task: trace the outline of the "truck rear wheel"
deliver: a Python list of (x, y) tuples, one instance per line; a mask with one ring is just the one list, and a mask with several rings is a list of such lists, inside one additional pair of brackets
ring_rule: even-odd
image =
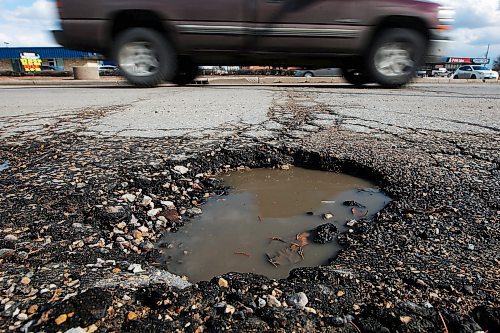
[(397, 28), (392, 28), (381, 32), (376, 39), (369, 53), (367, 67), (369, 74), (374, 81), (387, 88), (399, 88), (409, 83), (414, 77), (418, 68), (423, 64), (426, 52), (426, 42), (423, 35), (413, 30)]
[(114, 58), (124, 75), (131, 84), (140, 87), (153, 87), (158, 85), (164, 80), (170, 80), (174, 77), (177, 67), (177, 62), (175, 53), (165, 38), (158, 32), (154, 30), (145, 28), (134, 28), (123, 31), (117, 38), (113, 46), (113, 52)]

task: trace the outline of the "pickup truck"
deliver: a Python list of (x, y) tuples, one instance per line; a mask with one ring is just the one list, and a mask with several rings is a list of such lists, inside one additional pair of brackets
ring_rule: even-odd
[(442, 57), (448, 40), (448, 35), (453, 19), (453, 11), (431, 1), (415, 0), (146, 0), (57, 0), (62, 29), (53, 32), (58, 43), (68, 48), (101, 53), (114, 61), (132, 84), (141, 87), (153, 87), (166, 80), (180, 85), (191, 83), (198, 73), (198, 66), (257, 65), (317, 68), (340, 67), (347, 81), (357, 85), (375, 82), (385, 87), (401, 87), (409, 82), (427, 58)]

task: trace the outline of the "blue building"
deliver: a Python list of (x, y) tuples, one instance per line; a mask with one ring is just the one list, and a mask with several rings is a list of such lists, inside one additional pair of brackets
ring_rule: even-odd
[(73, 67), (82, 66), (90, 62), (96, 62), (100, 59), (100, 55), (96, 53), (78, 51), (66, 49), (62, 47), (4, 47), (0, 49), (0, 72), (22, 72), (23, 68), (21, 61), (22, 54), (33, 54), (39, 57), (44, 68), (52, 68), (58, 70), (62, 70), (71, 71)]

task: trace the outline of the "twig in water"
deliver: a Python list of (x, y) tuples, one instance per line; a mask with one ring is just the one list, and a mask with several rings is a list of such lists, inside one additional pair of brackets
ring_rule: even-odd
[(245, 252), (234, 252), (235, 255), (242, 255), (247, 257), (251, 257), (249, 256), (251, 255)]
[(301, 246), (298, 251), (298, 253), (300, 256), (303, 261), (305, 259), (304, 256), (303, 248)]
[(283, 243), (285, 243), (287, 242), (282, 239), (278, 237), (273, 237), (272, 236), (271, 241), (279, 241)]

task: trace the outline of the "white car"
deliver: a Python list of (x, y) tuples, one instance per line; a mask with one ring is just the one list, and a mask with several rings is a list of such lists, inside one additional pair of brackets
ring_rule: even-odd
[(498, 80), (499, 76), (499, 73), (491, 70), (484, 66), (476, 65), (468, 65), (460, 67), (456, 70), (453, 76), (454, 79), (491, 79)]

